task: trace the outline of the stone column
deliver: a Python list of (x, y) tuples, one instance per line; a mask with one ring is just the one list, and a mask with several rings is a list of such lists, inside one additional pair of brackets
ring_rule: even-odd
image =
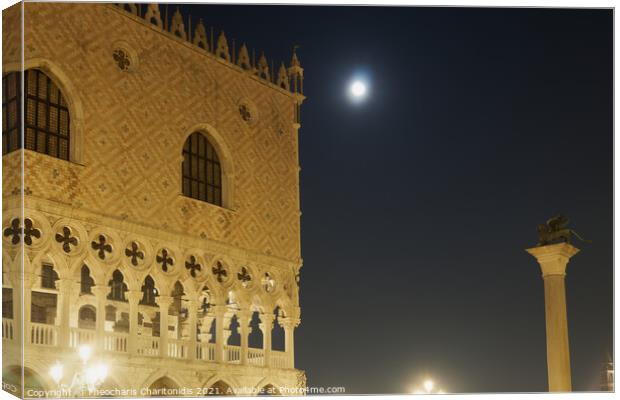
[(106, 303), (106, 297), (109, 291), (109, 287), (104, 285), (95, 285), (91, 289), (96, 298), (96, 333), (95, 348), (100, 352), (104, 350), (105, 344), (105, 329), (106, 309), (105, 311)]
[(189, 342), (188, 359), (191, 360), (195, 360), (197, 356), (198, 349), (197, 348), (197, 310), (198, 300), (193, 298), (189, 298), (187, 307), (188, 311), (188, 338)]
[(550, 245), (531, 248), (526, 251), (535, 257), (540, 265), (544, 282), (546, 327), (548, 376), (549, 392), (571, 392), (571, 376), (567, 319), (565, 289), (565, 281), (566, 267), (569, 259), (580, 250), (567, 243), (559, 243)]
[(224, 346), (225, 342), (224, 333), (224, 322), (226, 310), (226, 306), (217, 305), (212, 307), (215, 315), (216, 323), (215, 353), (215, 361), (221, 363), (225, 361), (224, 356)]
[(138, 341), (138, 317), (139, 301), (143, 298), (143, 293), (140, 291), (131, 290), (131, 291), (124, 292), (128, 300), (129, 306), (129, 334), (127, 348), (129, 355), (133, 356), (138, 354), (138, 350), (139, 346)]
[(294, 368), (294, 329), (299, 325), (299, 320), (289, 317), (281, 319), (281, 326), (283, 327), (285, 334), (285, 352), (288, 358), (288, 368)]
[(171, 296), (157, 296), (157, 302), (159, 306), (160, 318), (160, 357), (168, 357), (168, 338), (169, 334), (168, 327), (168, 311), (173, 299)]
[(67, 279), (61, 279), (56, 282), (58, 293), (58, 306), (56, 323), (59, 327), (59, 339), (58, 346), (67, 348), (70, 347), (70, 309), (72, 300), (73, 282)]
[[(24, 339), (24, 345), (29, 345), (31, 341), (31, 333), (30, 329), (31, 321), (32, 292), (32, 288), (35, 283), (36, 277), (32, 274), (24, 272), (22, 280), (23, 284), (21, 287), (23, 299), (23, 325)], [(21, 303), (22, 299), (19, 299)]]
[(275, 317), (273, 313), (261, 313), (260, 316), (261, 323), (260, 321), (259, 327), (263, 334), (264, 367), (270, 367), (271, 365), (272, 336), (272, 332), (273, 324)]
[(247, 365), (248, 342), (249, 330), (249, 326), (251, 315), (249, 311), (244, 310), (237, 313), (237, 318), (239, 323), (240, 343), (241, 350), (240, 357), (240, 363), (243, 365)]
[[(19, 266), (17, 271), (12, 272), (10, 276), (12, 287), (13, 317), (13, 337), (14, 343), (21, 345), (23, 340), (24, 343), (29, 343), (29, 331), (27, 328), (28, 322), (30, 321), (29, 314), (25, 312), (26, 307), (22, 304), (22, 299), (24, 299), (24, 305), (25, 305), (25, 295), (26, 291), (30, 291), (32, 284), (32, 280), (24, 277), (21, 272), (21, 267)], [(21, 332), (25, 332), (23, 336)]]

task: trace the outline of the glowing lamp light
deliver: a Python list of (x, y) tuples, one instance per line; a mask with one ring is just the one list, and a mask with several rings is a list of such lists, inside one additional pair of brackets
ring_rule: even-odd
[(90, 357), (92, 353), (92, 349), (90, 346), (86, 345), (81, 345), (83, 346), (80, 346), (78, 351), (79, 353), (79, 355), (83, 362), (86, 363)]
[(95, 385), (97, 381), (97, 371), (95, 367), (90, 367), (85, 371), (85, 375), (86, 381), (89, 385)]
[(96, 376), (98, 381), (101, 382), (105, 381), (106, 378), (108, 374), (108, 369), (107, 365), (106, 365), (102, 363), (98, 364), (94, 367), (95, 369)]
[(432, 392), (432, 391), (434, 387), (434, 382), (430, 379), (428, 379), (424, 381), (423, 385), (426, 392), (428, 393)]
[(57, 385), (59, 383), (63, 376), (63, 367), (60, 363), (56, 363), (51, 367), (50, 372), (49, 370), (50, 375)]

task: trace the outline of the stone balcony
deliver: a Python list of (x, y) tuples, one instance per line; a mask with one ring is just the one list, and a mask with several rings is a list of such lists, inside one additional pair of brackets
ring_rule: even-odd
[[(267, 366), (273, 368), (285, 369), (293, 368), (289, 355), (285, 352), (276, 350), (266, 351), (262, 349), (229, 345), (222, 345), (221, 357), (217, 358), (218, 352), (216, 343), (208, 343), (196, 342), (192, 344), (190, 340), (168, 339), (166, 352), (161, 347), (161, 338), (157, 337), (137, 335), (135, 355), (150, 357), (195, 360), (214, 363), (218, 362), (230, 364), (245, 364), (260, 367)], [(106, 353), (130, 355), (129, 344), (129, 333), (105, 332), (100, 340), (96, 330), (75, 328), (69, 328), (69, 348), (77, 348), (82, 345), (90, 345), (101, 350)], [(54, 325), (30, 322), (27, 329), (29, 333), (25, 335), (26, 345), (46, 347), (59, 347), (60, 326)], [(2, 318), (2, 335), (3, 341), (14, 341), (16, 332), (14, 319)]]

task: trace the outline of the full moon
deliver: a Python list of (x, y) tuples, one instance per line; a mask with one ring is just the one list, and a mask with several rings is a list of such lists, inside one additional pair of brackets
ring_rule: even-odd
[(359, 99), (364, 97), (366, 93), (367, 89), (365, 83), (360, 81), (355, 81), (351, 84), (350, 91), (354, 98), (358, 98)]

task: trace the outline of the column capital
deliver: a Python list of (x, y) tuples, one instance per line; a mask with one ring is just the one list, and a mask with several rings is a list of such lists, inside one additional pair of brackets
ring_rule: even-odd
[(194, 293), (189, 293), (191, 294), (185, 294), (184, 297), (190, 304), (192, 303), (197, 304), (199, 301), (200, 296), (199, 295)]
[(109, 290), (109, 287), (104, 285), (96, 285), (91, 288), (91, 289), (94, 295), (98, 297), (103, 296), (104, 298)]
[(260, 313), (259, 316), (260, 320), (265, 323), (272, 322), (275, 320), (275, 315), (272, 313)]
[(143, 295), (144, 294), (140, 291), (134, 290), (130, 290), (125, 292), (126, 297), (129, 302), (133, 302), (137, 303), (142, 299)]
[(70, 292), (73, 288), (72, 289), (73, 284), (73, 280), (63, 278), (57, 280), (56, 283), (58, 290), (64, 292)]
[(300, 318), (288, 317), (282, 317), (278, 319), (280, 326), (281, 326), (285, 329), (293, 329), (299, 326), (300, 322), (301, 322)]
[(11, 283), (14, 288), (23, 286), (24, 289), (31, 289), (34, 285), (36, 281), (37, 277), (35, 274), (27, 272), (17, 271), (12, 271), (9, 276)]
[(555, 244), (530, 248), (525, 250), (530, 254), (536, 258), (539, 263), (542, 273), (543, 278), (552, 275), (560, 275), (564, 276), (566, 272), (566, 267), (571, 257), (578, 253), (579, 249), (568, 243), (558, 243)]
[(260, 319), (259, 328), (264, 333), (273, 329), (275, 317), (275, 315), (271, 313), (261, 313), (259, 317)]
[(228, 307), (224, 305), (212, 305), (211, 308), (215, 316), (224, 316), (228, 310)]
[(171, 296), (159, 295), (161, 296), (156, 297), (156, 303), (157, 303), (159, 307), (169, 307), (172, 303), (174, 298)]
[(235, 313), (237, 317), (237, 318), (240, 322), (242, 321), (247, 323), (251, 320), (252, 314), (253, 313), (248, 310), (240, 310)]

